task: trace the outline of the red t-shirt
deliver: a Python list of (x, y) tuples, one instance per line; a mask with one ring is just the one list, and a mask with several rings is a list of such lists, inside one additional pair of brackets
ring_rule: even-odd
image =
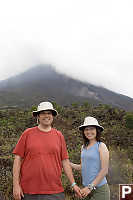
[(13, 149), (13, 154), (19, 155), (23, 159), (21, 167), (21, 175), (20, 182), (22, 189), (24, 193), (33, 194), (46, 194), (59, 193), (64, 191), (61, 181), (62, 167), (62, 160), (67, 159), (68, 159), (68, 155), (65, 142), (64, 137), (61, 132), (56, 130), (52, 128), (50, 132), (45, 132), (41, 131), (38, 127), (34, 127), (32, 128), (26, 129), (21, 136), (14, 150)]

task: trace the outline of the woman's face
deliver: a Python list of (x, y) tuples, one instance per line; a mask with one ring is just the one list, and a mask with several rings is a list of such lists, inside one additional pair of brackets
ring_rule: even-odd
[(95, 126), (89, 126), (85, 128), (84, 131), (84, 135), (85, 135), (87, 139), (92, 140), (96, 139), (96, 133), (97, 135), (96, 128)]

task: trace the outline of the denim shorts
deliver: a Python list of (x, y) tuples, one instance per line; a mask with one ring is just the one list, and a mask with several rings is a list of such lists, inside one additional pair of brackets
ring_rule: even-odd
[(64, 192), (60, 192), (62, 193), (52, 194), (24, 194), (24, 198), (21, 199), (23, 200), (65, 200), (65, 197)]

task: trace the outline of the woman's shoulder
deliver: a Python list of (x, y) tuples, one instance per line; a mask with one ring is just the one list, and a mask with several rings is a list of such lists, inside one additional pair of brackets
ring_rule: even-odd
[(103, 150), (108, 150), (108, 149), (105, 143), (103, 142), (99, 142), (99, 151), (100, 149)]
[(84, 145), (82, 145), (81, 148), (81, 153), (84, 148)]

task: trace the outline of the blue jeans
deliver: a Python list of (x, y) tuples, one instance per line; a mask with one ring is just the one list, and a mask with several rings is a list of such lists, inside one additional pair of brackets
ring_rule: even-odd
[(64, 192), (60, 192), (62, 193), (52, 194), (24, 194), (24, 198), (21, 199), (23, 200), (65, 200), (65, 197)]

